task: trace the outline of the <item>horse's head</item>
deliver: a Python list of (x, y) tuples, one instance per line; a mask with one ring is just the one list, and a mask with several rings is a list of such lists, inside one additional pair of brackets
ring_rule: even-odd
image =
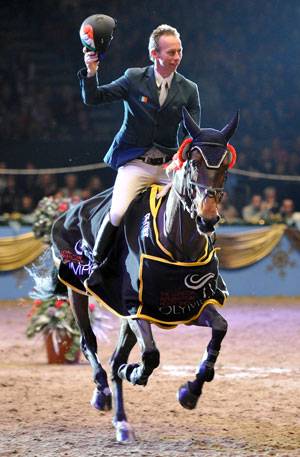
[(210, 128), (200, 128), (195, 122), (185, 108), (183, 110), (183, 119), (184, 125), (191, 137), (179, 151), (177, 158), (183, 165), (174, 182), (174, 186), (181, 198), (185, 200), (185, 205), (190, 211), (192, 217), (201, 216), (207, 219), (214, 219), (218, 215), (217, 208), (217, 204), (221, 201), (223, 194), (225, 181), (228, 168), (233, 166), (235, 161), (235, 150), (229, 143), (229, 139), (233, 136), (238, 124), (239, 116), (238, 112), (221, 131)]

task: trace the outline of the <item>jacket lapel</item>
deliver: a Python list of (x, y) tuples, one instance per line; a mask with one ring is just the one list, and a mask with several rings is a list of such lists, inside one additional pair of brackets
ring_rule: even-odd
[(166, 108), (172, 101), (176, 95), (179, 89), (180, 78), (179, 77), (177, 73), (175, 71), (175, 73), (172, 80), (171, 87), (169, 88), (167, 97), (162, 107), (161, 108), (162, 110)]
[(147, 69), (146, 74), (147, 83), (147, 87), (150, 93), (151, 98), (155, 103), (155, 104), (159, 105), (158, 89), (157, 89), (154, 72), (154, 68), (153, 66), (149, 66)]

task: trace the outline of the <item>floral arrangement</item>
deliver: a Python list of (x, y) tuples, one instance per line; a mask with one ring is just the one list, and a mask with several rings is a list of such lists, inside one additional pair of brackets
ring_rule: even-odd
[[(25, 268), (33, 279), (36, 285), (29, 296), (33, 299), (33, 304), (28, 316), (30, 320), (26, 330), (26, 335), (30, 338), (41, 332), (46, 336), (51, 335), (55, 352), (59, 354), (59, 343), (67, 336), (71, 341), (71, 345), (64, 357), (69, 362), (75, 361), (80, 347), (80, 332), (72, 312), (69, 301), (64, 295), (58, 296), (57, 281), (57, 272), (54, 265), (50, 246), (40, 257), (37, 263)], [(53, 223), (58, 217), (80, 201), (77, 197), (73, 198), (66, 198), (58, 193), (55, 196), (45, 197), (39, 202), (34, 214), (34, 220), (32, 229), (36, 238), (40, 238), (49, 245), (51, 244), (50, 236)], [(103, 321), (110, 318), (104, 314), (97, 305), (89, 302), (89, 311), (91, 324), (94, 332), (97, 338), (107, 340), (106, 329), (111, 329), (112, 327)]]
[[(29, 322), (26, 331), (27, 337), (31, 338), (40, 333), (46, 336), (51, 335), (55, 352), (59, 353), (59, 343), (63, 341), (67, 335), (72, 342), (68, 350), (65, 355), (65, 360), (72, 363), (76, 358), (77, 354), (80, 349), (80, 332), (72, 312), (68, 299), (64, 297), (53, 296), (45, 300), (35, 299), (28, 314)], [(108, 340), (105, 330), (113, 328), (108, 324), (104, 323), (105, 320), (110, 318), (102, 313), (97, 305), (93, 303), (89, 303), (89, 311), (92, 328), (96, 336), (100, 339)]]
[(40, 200), (34, 212), (33, 217), (33, 223), (32, 228), (35, 238), (42, 238), (45, 243), (50, 243), (50, 238), (51, 230), (53, 223), (56, 219), (70, 208), (79, 202), (79, 198), (70, 198), (62, 197), (59, 193), (55, 196), (44, 197), (42, 200)]
[(67, 335), (72, 341), (70, 348), (65, 355), (65, 359), (70, 362), (74, 361), (80, 348), (80, 333), (68, 301), (66, 298), (61, 298), (53, 296), (45, 300), (37, 299), (33, 301), (32, 307), (28, 314), (29, 322), (26, 331), (26, 335), (30, 338), (41, 332), (46, 336), (51, 334), (55, 352), (59, 353), (59, 344)]

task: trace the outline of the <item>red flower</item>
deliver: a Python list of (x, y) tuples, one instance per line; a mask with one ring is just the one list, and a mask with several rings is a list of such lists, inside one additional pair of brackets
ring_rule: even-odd
[(54, 305), (55, 307), (59, 309), (60, 308), (64, 305), (65, 301), (63, 300), (56, 300), (55, 304)]
[(63, 202), (59, 204), (58, 209), (60, 212), (64, 212), (68, 210), (69, 206), (66, 202)]
[(36, 306), (40, 306), (42, 304), (42, 300), (40, 299), (35, 299), (34, 302), (35, 307)]
[(89, 303), (89, 308), (92, 313), (94, 311), (96, 307), (96, 304), (92, 303)]

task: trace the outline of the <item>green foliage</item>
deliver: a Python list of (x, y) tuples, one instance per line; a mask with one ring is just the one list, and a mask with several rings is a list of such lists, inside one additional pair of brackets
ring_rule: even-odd
[(36, 238), (42, 238), (43, 242), (50, 243), (50, 238), (52, 226), (54, 222), (58, 217), (64, 213), (75, 204), (78, 203), (78, 199), (64, 198), (58, 195), (56, 196), (44, 197), (39, 203), (33, 214), (33, 224), (32, 229), (34, 234)]
[(66, 353), (65, 358), (70, 361), (74, 360), (78, 351), (80, 348), (80, 333), (68, 300), (64, 298), (58, 298), (54, 296), (46, 300), (35, 300), (28, 315), (29, 321), (26, 331), (26, 335), (30, 338), (41, 332), (45, 334), (53, 333), (56, 340), (57, 346), (60, 339), (67, 335), (72, 339), (72, 344), (68, 352)]

